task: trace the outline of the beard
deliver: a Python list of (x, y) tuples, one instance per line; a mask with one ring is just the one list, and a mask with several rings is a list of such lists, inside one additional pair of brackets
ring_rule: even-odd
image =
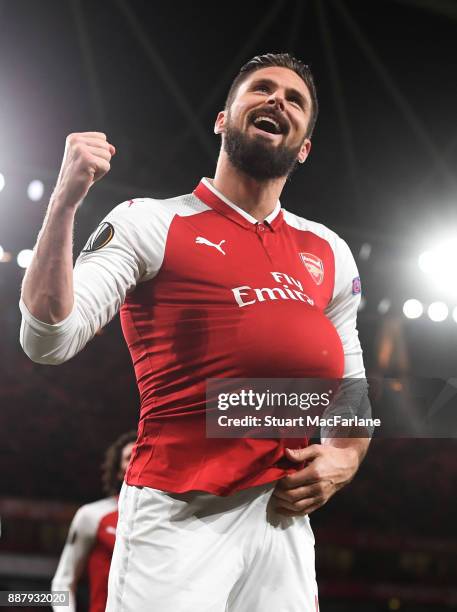
[(251, 136), (232, 125), (230, 120), (227, 121), (223, 146), (232, 165), (240, 171), (255, 180), (262, 182), (283, 177), (288, 177), (297, 166), (297, 157), (302, 145), (291, 148), (283, 144), (274, 145), (260, 135)]

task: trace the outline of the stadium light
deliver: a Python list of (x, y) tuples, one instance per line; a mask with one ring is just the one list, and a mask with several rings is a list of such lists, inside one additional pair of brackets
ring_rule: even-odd
[(2, 261), (4, 253), (4, 250), (2, 246), (0, 244), (0, 261)]
[(384, 315), (390, 310), (391, 306), (391, 301), (387, 298), (383, 298), (379, 303), (377, 308), (379, 314)]
[(427, 312), (430, 319), (435, 322), (440, 322), (445, 320), (448, 316), (449, 310), (446, 304), (442, 302), (433, 302), (429, 307)]
[(33, 251), (30, 249), (24, 249), (19, 252), (17, 256), (17, 264), (22, 268), (27, 268), (30, 263), (31, 260), (33, 255)]
[(436, 287), (457, 296), (457, 272), (455, 263), (457, 259), (457, 237), (444, 242), (435, 248), (428, 250), (421, 254), (418, 260), (418, 264), (420, 268), (430, 279)]
[(27, 190), (27, 194), (30, 200), (35, 202), (39, 201), (43, 197), (44, 191), (44, 185), (42, 181), (38, 180), (34, 180), (29, 183)]
[(423, 313), (423, 306), (421, 302), (415, 299), (409, 299), (404, 303), (403, 308), (403, 312), (406, 317), (412, 319), (419, 318)]
[(457, 306), (453, 308), (452, 316), (455, 322), (457, 323)]
[(5, 186), (5, 179), (3, 174), (1, 172), (0, 175), (0, 192), (2, 191)]

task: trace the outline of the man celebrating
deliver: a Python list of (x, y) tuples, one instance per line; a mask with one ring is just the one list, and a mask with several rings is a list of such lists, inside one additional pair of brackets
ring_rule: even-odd
[[(132, 431), (121, 435), (107, 450), (102, 468), (103, 487), (107, 497), (79, 508), (72, 521), (65, 546), (62, 552), (57, 569), (52, 582), (52, 591), (70, 591), (70, 602), (68, 612), (76, 612), (76, 590), (78, 581), (85, 571), (88, 577), (90, 599), (89, 612), (104, 612), (106, 607), (109, 569), (115, 542), (115, 536), (118, 517), (118, 496), (130, 458), (133, 445), (136, 439), (136, 432)], [(55, 612), (59, 612), (60, 607), (54, 607)]]
[(361, 289), (355, 262), (346, 243), (328, 228), (283, 210), (278, 199), (290, 172), (308, 157), (318, 107), (314, 81), (308, 67), (288, 54), (267, 54), (248, 61), (232, 83), (224, 110), (217, 115), (215, 130), (223, 139), (214, 179), (203, 178), (193, 193), (167, 200), (135, 199), (118, 205), (93, 233), (72, 271), (72, 233), (76, 209), (92, 185), (109, 171), (114, 148), (100, 132), (69, 135), (59, 178), (23, 284), (21, 344), (34, 361), (56, 365), (71, 358), (120, 310), (123, 331), (132, 356), (141, 398), (139, 432), (120, 498), (120, 515), (109, 585), (107, 611), (239, 612), (316, 610), (318, 605), (314, 566), (314, 540), (307, 516), (352, 479), (367, 449), (368, 439), (329, 439), (309, 447), (276, 439), (212, 439), (205, 436), (205, 394), (207, 378), (344, 378), (364, 376), (362, 353), (355, 324)]

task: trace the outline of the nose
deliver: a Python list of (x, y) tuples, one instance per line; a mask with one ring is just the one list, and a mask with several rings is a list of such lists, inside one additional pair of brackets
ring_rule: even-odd
[(267, 104), (274, 107), (276, 106), (282, 111), (284, 111), (285, 107), (285, 103), (284, 98), (279, 92), (274, 92), (269, 96), (267, 100)]

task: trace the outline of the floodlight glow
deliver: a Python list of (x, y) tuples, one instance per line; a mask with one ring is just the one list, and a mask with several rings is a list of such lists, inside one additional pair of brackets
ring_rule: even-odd
[(368, 260), (371, 254), (372, 247), (369, 243), (365, 243), (361, 245), (359, 253), (359, 259), (364, 261)]
[(418, 264), (421, 270), (427, 274), (433, 274), (433, 267), (435, 263), (434, 258), (432, 251), (426, 251), (419, 256), (418, 260)]
[(406, 317), (410, 319), (414, 319), (420, 317), (423, 312), (423, 306), (419, 300), (413, 299), (409, 299), (404, 303), (403, 308), (403, 312)]
[(0, 262), (3, 259), (4, 251), (3, 247), (1, 245), (0, 247)]
[(420, 268), (431, 280), (436, 287), (449, 293), (457, 295), (457, 268), (455, 264), (457, 260), (457, 238), (453, 238), (436, 247), (421, 254), (418, 260), (418, 264)]
[(379, 302), (378, 307), (378, 313), (382, 315), (385, 315), (390, 310), (391, 306), (391, 302), (388, 298), (384, 298)]
[(28, 196), (30, 200), (34, 201), (38, 201), (42, 198), (44, 191), (44, 185), (42, 181), (38, 180), (32, 180), (28, 186), (27, 191)]
[(26, 249), (20, 251), (17, 256), (17, 264), (22, 268), (27, 268), (31, 261), (33, 255), (33, 251), (30, 249)]
[(449, 312), (448, 308), (446, 304), (442, 302), (433, 302), (429, 307), (427, 312), (430, 319), (435, 322), (440, 322), (445, 320), (448, 316), (448, 312)]
[(1, 172), (0, 175), (0, 192), (2, 191), (5, 185), (5, 179), (3, 174)]

